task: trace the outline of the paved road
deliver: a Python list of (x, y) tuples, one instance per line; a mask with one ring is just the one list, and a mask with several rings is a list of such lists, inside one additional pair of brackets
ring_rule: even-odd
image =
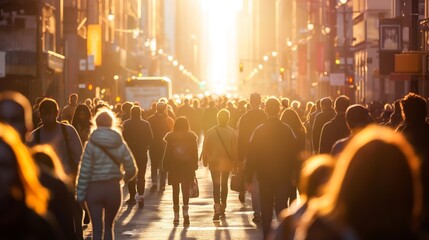
[[(196, 173), (199, 181), (200, 192), (200, 196), (190, 200), (189, 209), (190, 219), (191, 223), (189, 227), (183, 227), (183, 218), (181, 217), (179, 226), (174, 227), (173, 220), (172, 187), (167, 185), (165, 192), (151, 192), (149, 188), (151, 187), (150, 174), (150, 166), (146, 173), (146, 178), (145, 207), (139, 210), (137, 205), (129, 206), (124, 203), (121, 210), (119, 218), (116, 224), (115, 233), (116, 239), (155, 239), (159, 240), (164, 239), (262, 239), (262, 229), (252, 222), (253, 214), (251, 207), (251, 203), (250, 194), (246, 193), (246, 204), (242, 205), (239, 201), (237, 192), (229, 191), (226, 213), (226, 218), (219, 223), (213, 223), (212, 219), (213, 213), (212, 187), (210, 173), (205, 167), (200, 166)], [(88, 239), (91, 235), (91, 224), (83, 233)], [(127, 190), (124, 187), (124, 200), (128, 198)]]

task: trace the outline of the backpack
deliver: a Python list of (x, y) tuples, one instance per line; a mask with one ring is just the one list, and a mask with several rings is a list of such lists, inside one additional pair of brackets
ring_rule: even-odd
[[(67, 130), (66, 124), (60, 123), (63, 137), (65, 142), (68, 156), (68, 162), (71, 173), (74, 176), (76, 176), (78, 168), (78, 164), (74, 161), (69, 143), (69, 136)], [(40, 134), (41, 130), (41, 127), (35, 131), (35, 142), (36, 144), (40, 144), (41, 138)]]

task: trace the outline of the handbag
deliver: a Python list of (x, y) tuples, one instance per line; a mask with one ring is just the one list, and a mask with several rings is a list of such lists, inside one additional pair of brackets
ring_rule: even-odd
[(232, 191), (241, 192), (245, 191), (245, 187), (243, 171), (234, 171), (231, 176), (230, 188)]
[(189, 190), (189, 197), (192, 198), (197, 198), (199, 196), (199, 192), (198, 181), (195, 175), (194, 178), (190, 185)]

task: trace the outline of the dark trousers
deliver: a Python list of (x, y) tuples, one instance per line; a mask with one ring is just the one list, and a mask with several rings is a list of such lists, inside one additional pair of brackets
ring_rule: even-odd
[[(167, 176), (166, 172), (163, 171), (161, 167), (162, 157), (162, 153), (160, 156), (158, 153), (156, 157), (155, 154), (151, 154), (151, 176), (152, 184), (154, 185), (158, 185), (158, 173), (160, 176), (160, 184), (159, 182), (160, 187), (165, 187), (166, 183), (166, 176)], [(159, 170), (159, 174), (158, 172)]]
[(215, 204), (220, 204), (220, 203), (225, 206), (226, 206), (227, 197), (228, 193), (228, 180), (230, 172), (211, 171), (211, 174), (213, 186), (213, 196)]
[(179, 195), (180, 189), (181, 187), (183, 201), (183, 205), (187, 206), (189, 203), (189, 194), (190, 182), (181, 182), (183, 183), (172, 184), (173, 203), (175, 207), (179, 205)]
[[(122, 189), (121, 191), (119, 180), (115, 179), (116, 180), (110, 180), (94, 182), (91, 182), (88, 188), (87, 199), (88, 208), (90, 213), (93, 230), (93, 239), (96, 240), (103, 239), (107, 240), (114, 239), (114, 222), (116, 217), (119, 212), (121, 204), (122, 198)], [(104, 231), (104, 237), (103, 234), (103, 229)]]
[(135, 158), (137, 163), (138, 169), (138, 173), (137, 178), (134, 179), (128, 183), (128, 190), (130, 195), (130, 199), (134, 198), (136, 194), (136, 184), (137, 186), (137, 191), (139, 195), (143, 195), (144, 194), (145, 186), (145, 178), (147, 163), (147, 156), (146, 158), (140, 159)]
[(266, 238), (271, 229), (271, 224), (273, 216), (273, 206), (277, 215), (284, 209), (287, 208), (287, 202), (289, 195), (290, 191), (287, 186), (277, 186), (270, 184), (260, 182), (259, 185), (260, 196), (261, 210), (262, 224), (264, 239)]

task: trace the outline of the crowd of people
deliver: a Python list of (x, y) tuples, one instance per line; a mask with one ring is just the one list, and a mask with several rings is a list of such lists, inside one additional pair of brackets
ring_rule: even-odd
[[(126, 204), (144, 207), (145, 189), (164, 192), (167, 184), (172, 186), (173, 225), (179, 224), (182, 214), (184, 226), (189, 226), (193, 217), (189, 215), (190, 189), (194, 181), (200, 161), (211, 172), (213, 201), (213, 222), (218, 222), (226, 216), (230, 175), (234, 178), (234, 191), (239, 191), (238, 200), (244, 204), (247, 191), (251, 196), (253, 215), (252, 221), (262, 227), (264, 239), (429, 239), (429, 132), (427, 99), (414, 93), (410, 93), (391, 104), (353, 104), (347, 96), (327, 97), (306, 104), (286, 98), (266, 97), (254, 92), (248, 99), (211, 98), (160, 99), (149, 109), (142, 109), (138, 103), (127, 102), (113, 106), (97, 98), (87, 99), (80, 104), (78, 94), (70, 94), (68, 105), (60, 109), (56, 100), (48, 97), (38, 98), (33, 107), (26, 97), (17, 92), (7, 91), (0, 94), (0, 233), (8, 239), (83, 239), (83, 226), (91, 222), (93, 229), (93, 239), (114, 239), (114, 224), (123, 201), (122, 181), (126, 183), (129, 195)], [(151, 185), (147, 186), (145, 177), (148, 163), (150, 162)], [(277, 221), (272, 225), (274, 214)]]

